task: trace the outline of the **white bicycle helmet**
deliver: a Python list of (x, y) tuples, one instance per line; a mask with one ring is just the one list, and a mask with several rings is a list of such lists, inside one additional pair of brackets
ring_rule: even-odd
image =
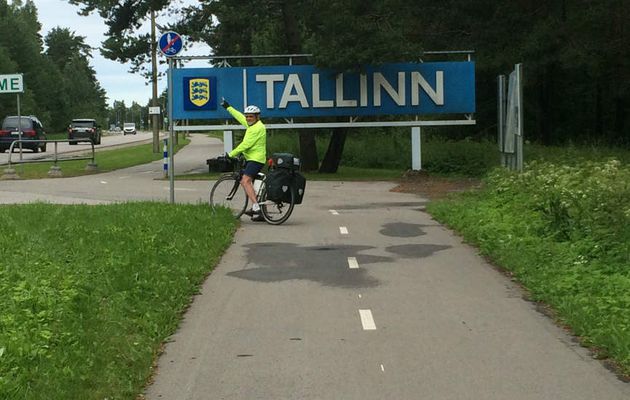
[(258, 106), (253, 105), (249, 105), (244, 109), (244, 113), (247, 114), (260, 114), (261, 112), (261, 111)]

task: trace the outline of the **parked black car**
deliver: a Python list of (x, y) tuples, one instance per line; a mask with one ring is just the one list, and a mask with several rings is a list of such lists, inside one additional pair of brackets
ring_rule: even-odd
[[(22, 148), (29, 149), (36, 153), (40, 151), (46, 152), (46, 142), (39, 142), (46, 139), (46, 134), (41, 122), (34, 116), (8, 116), (4, 119), (0, 133), (0, 152), (5, 152), (11, 145), (15, 141), (19, 139), (19, 131), (18, 127), (21, 126), (23, 144)], [(18, 148), (19, 144), (15, 144), (14, 149)]]
[(94, 145), (101, 144), (101, 128), (97, 123), (95, 119), (73, 119), (68, 129), (68, 137), (71, 145), (75, 145), (78, 143), (73, 139), (91, 139)]

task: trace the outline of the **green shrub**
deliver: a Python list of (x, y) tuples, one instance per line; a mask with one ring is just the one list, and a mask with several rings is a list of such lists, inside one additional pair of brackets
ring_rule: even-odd
[[(412, 168), (410, 128), (370, 128), (372, 129), (350, 130), (347, 136), (341, 162), (341, 166), (360, 168), (376, 168), (406, 170)], [(456, 141), (450, 141), (442, 138), (424, 135), (422, 145), (422, 168), (430, 172), (471, 176), (481, 176), (498, 164), (499, 155), (495, 145), (487, 141), (477, 142), (468, 140)], [(268, 153), (281, 152), (291, 152), (300, 155), (298, 132), (276, 131), (270, 133), (268, 139)], [(323, 133), (317, 133), (316, 138), (318, 156), (320, 160), (325, 156), (331, 134)]]

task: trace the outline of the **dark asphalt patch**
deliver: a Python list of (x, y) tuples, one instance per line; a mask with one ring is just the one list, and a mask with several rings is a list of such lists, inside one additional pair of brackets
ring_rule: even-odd
[(291, 243), (256, 243), (246, 245), (248, 263), (257, 267), (231, 272), (226, 275), (258, 282), (278, 282), (290, 280), (307, 280), (319, 283), (325, 286), (349, 288), (361, 288), (378, 286), (380, 282), (368, 274), (367, 270), (361, 268), (357, 269), (348, 269), (348, 257), (355, 257), (360, 265), (384, 262), (393, 262), (392, 258), (388, 257), (358, 254), (362, 251), (374, 248), (370, 246), (301, 246)]
[(421, 228), (427, 225), (420, 224), (398, 223), (389, 223), (382, 226), (384, 227), (378, 232), (386, 236), (395, 237), (415, 237), (427, 234)]
[(428, 257), (432, 255), (436, 252), (444, 250), (453, 247), (446, 245), (420, 244), (407, 244), (405, 245), (398, 245), (386, 247), (385, 250), (389, 252), (397, 255), (404, 258), (423, 258)]

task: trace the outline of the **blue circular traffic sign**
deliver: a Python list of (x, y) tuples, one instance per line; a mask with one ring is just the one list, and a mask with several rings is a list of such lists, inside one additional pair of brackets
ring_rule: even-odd
[(181, 51), (183, 47), (183, 41), (180, 35), (175, 32), (170, 31), (161, 35), (158, 43), (160, 50), (167, 57), (176, 55)]

